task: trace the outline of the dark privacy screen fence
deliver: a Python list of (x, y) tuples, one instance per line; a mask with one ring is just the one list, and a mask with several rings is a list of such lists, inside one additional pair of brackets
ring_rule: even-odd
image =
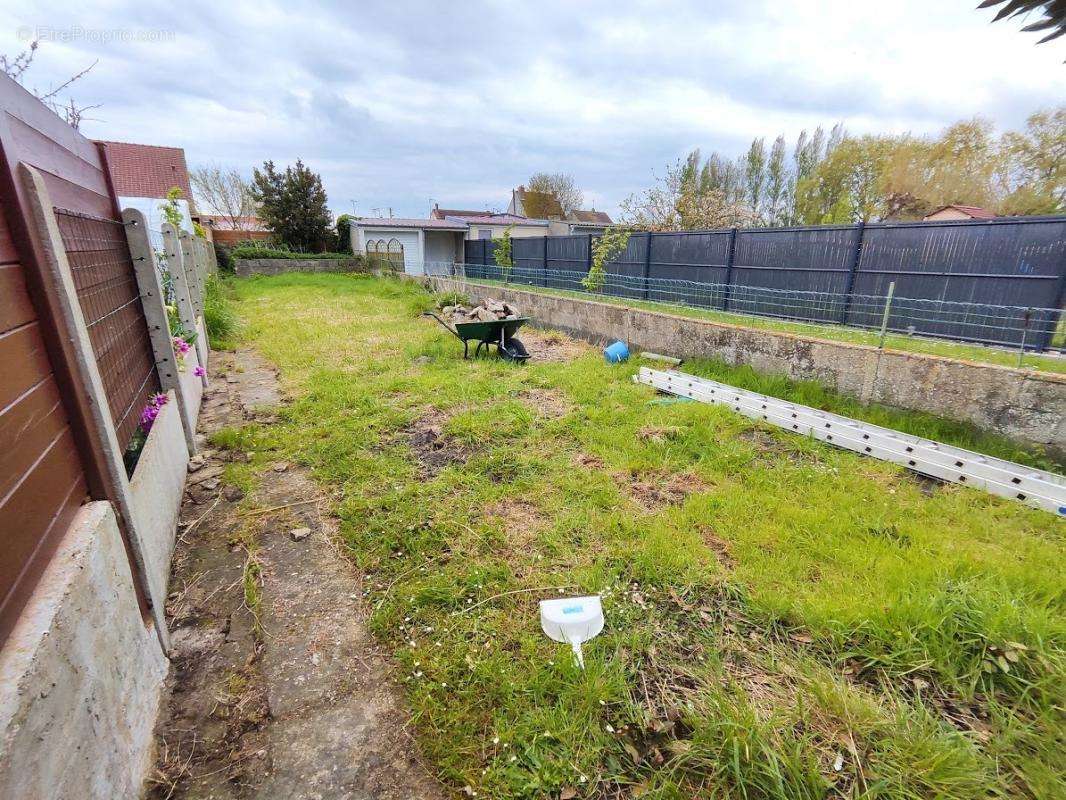
[[(878, 328), (890, 283), (895, 283), (889, 329), (952, 339), (1043, 349), (1052, 345), (1066, 284), (1066, 217), (1030, 217), (977, 222), (929, 222), (633, 234), (625, 252), (607, 266), (608, 280), (602, 291), (610, 295), (806, 321)], [(513, 238), (513, 268), (507, 278), (534, 285), (580, 291), (591, 261), (592, 236)], [(472, 240), (466, 242), (467, 275), (489, 277), (495, 270), (494, 241)]]

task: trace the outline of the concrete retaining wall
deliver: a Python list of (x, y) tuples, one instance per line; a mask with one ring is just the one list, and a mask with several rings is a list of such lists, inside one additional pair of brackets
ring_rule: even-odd
[(343, 272), (364, 271), (364, 264), (361, 258), (354, 257), (350, 259), (234, 259), (234, 266), (236, 274), (243, 277), (256, 274), (273, 275), (289, 272)]
[(167, 664), (149, 620), (142, 619), (136, 600), (132, 576), (111, 505), (96, 501), (82, 507), (0, 654), (0, 797), (42, 800), (76, 798), (137, 798), (152, 760), (152, 734)]
[(169, 402), (163, 406), (152, 427), (135, 469), (130, 485), (132, 504), (137, 527), (142, 536), (145, 564), (155, 597), (166, 597), (172, 557), (176, 539), (177, 523), (189, 458), (182, 423), (172, 391)]
[[(466, 282), (463, 289), (475, 300), (490, 296), (510, 301), (541, 326), (559, 329), (595, 341), (622, 339), (634, 350), (648, 350), (672, 356), (717, 358), (735, 366), (745, 364), (765, 373), (782, 373), (795, 380), (815, 380), (865, 403), (878, 403), (903, 409), (922, 411), (973, 424), (1023, 443), (1041, 446), (1058, 455), (1066, 454), (1066, 376), (988, 365), (935, 356), (892, 351), (673, 315), (599, 302)], [(447, 278), (432, 278), (433, 283), (449, 291), (461, 288)]]

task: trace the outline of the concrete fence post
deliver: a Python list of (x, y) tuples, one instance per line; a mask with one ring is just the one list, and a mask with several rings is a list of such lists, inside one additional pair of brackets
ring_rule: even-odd
[[(164, 251), (167, 261), (167, 267), (170, 274), (177, 307), (182, 326), (190, 333), (198, 331), (196, 311), (190, 277), (185, 267), (185, 262), (177, 230), (169, 223), (164, 223), (161, 228), (164, 242)], [(199, 362), (206, 369), (207, 359), (206, 344), (198, 335), (195, 345)], [(206, 374), (202, 384), (207, 387)]]
[(193, 236), (186, 231), (180, 230), (178, 236), (182, 257), (182, 261), (188, 279), (195, 316), (200, 318), (203, 313), (203, 278)]
[(170, 331), (169, 322), (154, 252), (148, 237), (147, 223), (142, 211), (128, 207), (122, 213), (145, 318), (147, 323), (161, 387), (164, 392), (173, 389), (184, 429), (187, 448), (190, 456), (196, 454), (194, 420), (181, 384), (179, 366)]
[(148, 602), (159, 642), (165, 653), (169, 651), (169, 640), (164, 613), (165, 596), (159, 596), (153, 592), (146, 565), (144, 539), (137, 527), (130, 486), (115, 428), (110, 416), (108, 401), (81, 307), (47, 187), (40, 172), (24, 163), (20, 168), (22, 181), (31, 205), (33, 221), (39, 232), (43, 250), (42, 277), (52, 285), (59, 304), (59, 323), (63, 329), (61, 333), (72, 346), (77, 368), (76, 373), (82, 389), (91, 400), (94, 429), (100, 432), (101, 449), (105, 457), (105, 478), (109, 495), (126, 535), (133, 561), (132, 571)]

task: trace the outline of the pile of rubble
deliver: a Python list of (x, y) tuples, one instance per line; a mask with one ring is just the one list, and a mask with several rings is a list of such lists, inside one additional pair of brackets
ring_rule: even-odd
[(471, 308), (462, 305), (446, 306), (442, 308), (442, 314), (446, 320), (454, 324), (480, 321), (484, 322), (519, 318), (519, 312), (515, 307), (504, 301), (499, 301), (491, 298), (487, 298)]

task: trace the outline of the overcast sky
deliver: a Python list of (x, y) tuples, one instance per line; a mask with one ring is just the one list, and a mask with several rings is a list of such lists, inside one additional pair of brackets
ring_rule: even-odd
[(300, 157), (322, 175), (332, 209), (368, 215), (391, 206), (396, 216), (426, 216), (433, 200), (446, 207), (505, 209), (512, 188), (537, 170), (573, 173), (589, 206), (615, 213), (620, 202), (693, 147), (739, 155), (755, 135), (794, 137), (801, 129), (843, 121), (850, 132), (936, 132), (955, 120), (981, 114), (1001, 129), (1021, 126), (1029, 112), (1066, 101), (1066, 40), (1035, 47), (1036, 35), (1019, 33), (1022, 22), (990, 24), (991, 12), (974, 10), (978, 0), (895, 0), (891, 2), (785, 0), (516, 2), (361, 0), (355, 3), (274, 3), (270, 0), (7, 2), (0, 7), (0, 52), (14, 54), (36, 28), (43, 41), (27, 85), (43, 88), (99, 60), (74, 91), (78, 102), (102, 104), (82, 128), (91, 137), (184, 147), (190, 167), (207, 163), (237, 166), (246, 173), (267, 158), (284, 165)]

